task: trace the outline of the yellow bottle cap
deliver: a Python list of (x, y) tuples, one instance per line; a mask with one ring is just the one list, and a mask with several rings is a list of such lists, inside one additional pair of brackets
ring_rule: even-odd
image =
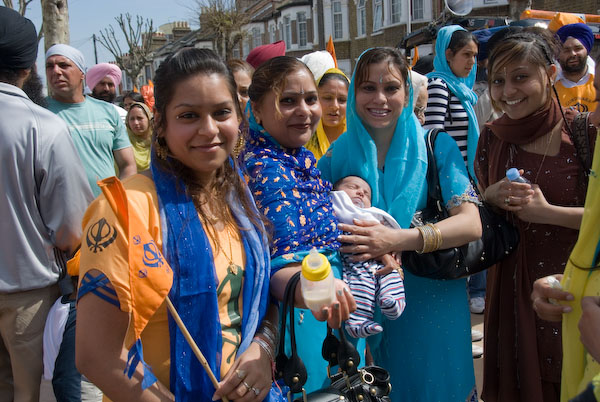
[(317, 252), (316, 248), (313, 248), (306, 257), (305, 256), (302, 262), (302, 275), (307, 279), (311, 281), (320, 281), (326, 278), (329, 274), (331, 270), (330, 264), (327, 258), (321, 253)]

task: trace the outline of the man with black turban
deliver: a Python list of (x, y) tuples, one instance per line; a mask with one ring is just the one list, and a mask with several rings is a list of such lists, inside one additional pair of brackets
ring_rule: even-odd
[(31, 76), (37, 76), (34, 71), (38, 45), (36, 31), (32, 22), (10, 8), (0, 7), (0, 154), (3, 158), (0, 173), (0, 220), (2, 227), (0, 234), (0, 401), (15, 401), (38, 402), (42, 370), (42, 335), (48, 311), (60, 295), (59, 280), (64, 274), (62, 267), (78, 246), (81, 238), (81, 221), (92, 195), (84, 170), (65, 123), (51, 112), (33, 103), (22, 88)]
[(582, 23), (575, 23), (562, 26), (556, 33), (562, 43), (562, 47), (558, 57), (559, 62), (562, 70), (559, 74), (555, 83), (561, 105), (566, 108), (571, 107), (580, 112), (594, 111), (597, 105), (594, 86), (593, 87), (595, 66), (592, 59), (588, 57), (594, 42), (594, 36), (590, 27)]

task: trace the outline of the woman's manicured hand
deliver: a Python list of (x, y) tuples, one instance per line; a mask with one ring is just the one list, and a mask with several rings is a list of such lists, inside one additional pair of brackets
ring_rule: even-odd
[[(509, 211), (515, 212), (520, 211), (523, 207), (525, 205), (531, 201), (534, 195), (534, 191), (531, 184), (525, 183), (511, 182), (506, 177), (487, 188), (484, 193), (484, 199), (489, 203), (499, 208)], [(519, 170), (522, 175), (524, 170)]]
[[(562, 321), (562, 314), (571, 312), (572, 308), (569, 306), (565, 306), (558, 303), (560, 301), (569, 301), (573, 300), (573, 295), (560, 289), (554, 288), (549, 283), (548, 277), (544, 277), (534, 281), (533, 289), (531, 297), (533, 308), (541, 319), (549, 321)], [(562, 274), (550, 275), (559, 281), (560, 281), (563, 275)], [(556, 304), (551, 302), (550, 298), (557, 302)]]
[(351, 233), (339, 236), (338, 240), (342, 243), (341, 252), (346, 253), (354, 254), (353, 261), (364, 261), (390, 253), (397, 250), (398, 238), (403, 231), (401, 230), (389, 228), (378, 222), (372, 221), (366, 221), (355, 219), (354, 221), (355, 225), (344, 224), (340, 223), (338, 227), (341, 231)]
[(257, 343), (252, 342), (246, 351), (239, 356), (220, 383), (213, 397), (213, 400), (219, 400), (223, 396), (227, 397), (230, 401), (243, 402), (258, 402), (263, 401), (270, 390), (272, 381), (272, 368), (271, 361), (267, 353)]
[(533, 195), (528, 203), (522, 205), (521, 209), (515, 213), (522, 220), (526, 222), (544, 224), (548, 224), (552, 222), (552, 206), (548, 203), (539, 186), (535, 184), (532, 187), (534, 192)]
[(341, 324), (341, 321), (345, 321), (349, 318), (350, 314), (356, 310), (357, 306), (348, 286), (345, 282), (339, 279), (335, 279), (335, 288), (336, 300), (329, 306), (325, 307), (319, 312), (311, 310), (316, 319), (320, 321), (327, 321), (330, 328), (340, 328)]

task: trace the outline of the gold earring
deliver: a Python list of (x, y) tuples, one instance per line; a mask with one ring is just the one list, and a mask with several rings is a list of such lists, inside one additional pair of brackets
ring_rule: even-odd
[(235, 145), (233, 150), (233, 154), (236, 158), (239, 155), (245, 146), (246, 141), (244, 136), (241, 130), (239, 128), (238, 133), (238, 137)]
[(154, 142), (154, 146), (157, 157), (163, 160), (166, 160), (168, 155), (168, 147), (163, 137), (159, 137), (157, 136)]

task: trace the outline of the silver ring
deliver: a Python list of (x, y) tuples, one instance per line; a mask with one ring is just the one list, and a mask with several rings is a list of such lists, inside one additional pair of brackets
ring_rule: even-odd
[(246, 387), (247, 390), (251, 390), (252, 388), (246, 381), (242, 380), (242, 384)]
[(510, 196), (507, 196), (504, 200), (504, 202), (506, 205), (510, 205)]
[(260, 389), (253, 387), (251, 388), (255, 395), (258, 396), (260, 393)]

